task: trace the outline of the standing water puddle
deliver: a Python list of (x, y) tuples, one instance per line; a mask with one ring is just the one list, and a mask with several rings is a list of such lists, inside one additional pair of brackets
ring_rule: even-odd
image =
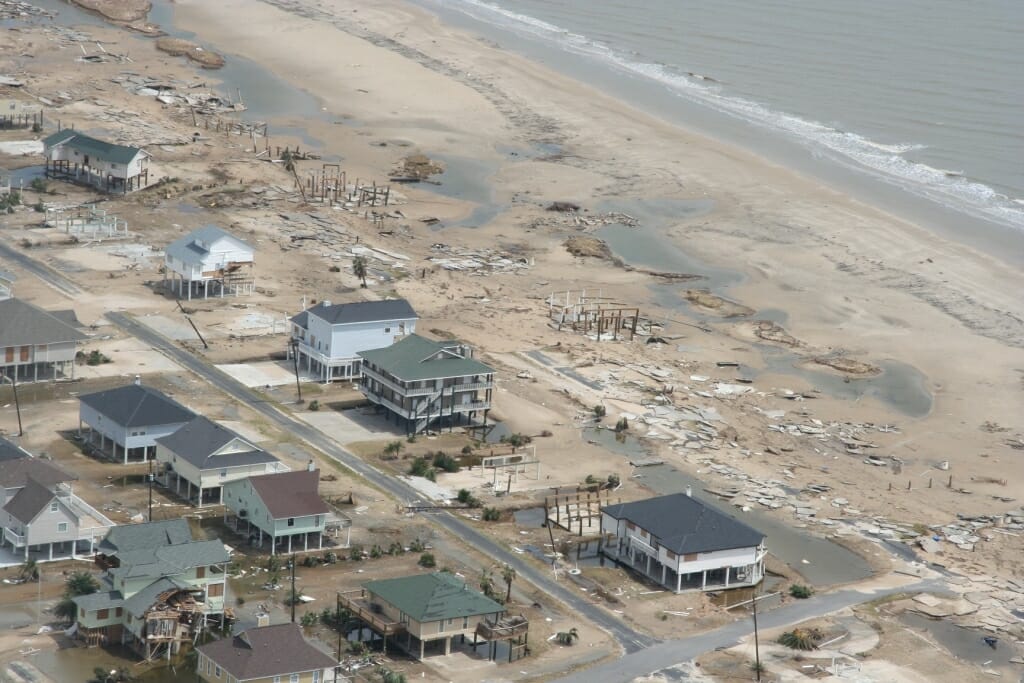
[[(638, 482), (660, 495), (684, 492), (689, 488), (696, 499), (720, 511), (741, 520), (767, 536), (767, 545), (770, 553), (797, 571), (813, 586), (819, 587), (861, 580), (873, 574), (869, 563), (857, 554), (833, 542), (790, 527), (778, 520), (755, 510), (738, 516), (735, 507), (704, 491), (705, 483), (680, 471), (672, 465), (663, 464), (637, 468), (634, 474)], [(649, 456), (650, 450), (637, 439), (628, 435), (622, 440), (617, 440), (613, 430), (588, 428), (583, 430), (583, 439), (594, 442), (611, 451), (626, 457)]]
[(1020, 646), (1015, 646), (1012, 638), (1002, 637), (994, 649), (982, 640), (988, 633), (978, 630), (962, 628), (949, 621), (929, 618), (912, 612), (904, 612), (897, 617), (903, 623), (915, 630), (927, 632), (933, 639), (957, 658), (971, 663), (993, 669), (1009, 669), (1014, 666), (1010, 661), (1014, 656), (1022, 654)]

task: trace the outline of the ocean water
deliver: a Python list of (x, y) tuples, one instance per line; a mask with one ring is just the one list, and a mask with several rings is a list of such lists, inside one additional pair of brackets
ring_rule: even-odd
[[(956, 229), (958, 214), (1024, 236), (1024, 3), (1019, 0), (812, 0), (488, 0), (418, 0), (421, 5), (458, 24), (491, 32), (499, 43), (584, 78), (610, 84), (612, 93), (671, 117), (675, 98), (681, 119), (731, 119), (729, 139), (764, 151), (788, 146), (817, 161), (837, 165), (887, 187), (883, 208), (894, 208), (894, 189), (941, 209), (947, 225)], [(923, 212), (925, 224), (941, 214)]]

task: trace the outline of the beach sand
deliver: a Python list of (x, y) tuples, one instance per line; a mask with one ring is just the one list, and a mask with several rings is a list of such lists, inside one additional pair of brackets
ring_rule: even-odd
[[(665, 232), (685, 252), (713, 265), (742, 273), (742, 281), (728, 289), (728, 296), (755, 310), (780, 309), (788, 313), (787, 332), (821, 351), (842, 352), (869, 363), (892, 358), (922, 371), (935, 398), (927, 429), (956, 458), (976, 455), (977, 426), (987, 421), (1018, 429), (1024, 406), (1020, 370), (1024, 357), (1024, 275), (998, 259), (905, 222), (741, 150), (667, 124), (481, 39), (445, 27), (425, 12), (394, 1), (369, 6), (333, 0), (206, 3), (188, 0), (176, 3), (176, 21), (223, 51), (252, 58), (320, 99), (330, 112), (359, 120), (358, 137), (345, 130), (326, 141), (345, 146), (346, 164), (372, 167), (381, 154), (365, 140), (407, 139), (428, 153), (483, 160), (494, 165), (493, 188), (496, 202), (511, 207), (484, 229), (458, 230), (458, 239), (473, 243), (527, 240), (538, 254), (536, 280), (614, 281), (620, 278), (603, 265), (572, 262), (561, 255), (558, 235), (526, 234), (517, 219), (524, 205), (540, 206), (554, 200), (570, 200), (589, 208), (607, 198), (663, 197), (713, 200), (712, 212), (669, 223)], [(561, 144), (562, 154), (556, 160), (508, 160), (497, 149), (535, 143)], [(498, 351), (516, 347), (518, 340), (504, 332), (480, 338), (481, 346)], [(1024, 477), (1024, 467), (1016, 461), (1008, 473)], [(436, 197), (411, 189), (412, 199)]]

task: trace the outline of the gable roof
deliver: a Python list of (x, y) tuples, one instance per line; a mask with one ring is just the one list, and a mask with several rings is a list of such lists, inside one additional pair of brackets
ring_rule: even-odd
[(121, 593), (117, 591), (110, 590), (72, 597), (72, 600), (76, 606), (87, 611), (94, 611), (102, 609), (113, 609), (122, 606), (124, 602)]
[(165, 256), (176, 258), (187, 264), (200, 264), (210, 252), (207, 248), (198, 243), (212, 244), (222, 239), (230, 241), (233, 247), (244, 251), (255, 252), (252, 246), (228, 232), (212, 224), (208, 224), (191, 232), (169, 244), (165, 249)]
[(19, 488), (25, 486), (29, 480), (33, 480), (45, 487), (51, 488), (60, 483), (76, 479), (77, 478), (45, 460), (33, 456), (19, 448), (9, 441), (0, 436), (0, 488)]
[(202, 653), (239, 681), (306, 672), (334, 667), (338, 662), (306, 641), (298, 624), (286, 623), (278, 625), (249, 629), (234, 637), (227, 637), (196, 648)]
[(112, 577), (129, 579), (165, 577), (183, 573), (195, 567), (226, 563), (231, 559), (222, 541), (218, 540), (190, 541), (184, 543), (153, 548), (119, 552), (117, 556), (120, 566), (107, 570)]
[(121, 553), (187, 543), (192, 541), (191, 530), (186, 519), (173, 519), (137, 524), (120, 525), (110, 528), (99, 546), (99, 551), (106, 555), (115, 556)]
[(128, 164), (140, 153), (148, 155), (145, 151), (138, 147), (126, 146), (100, 140), (73, 130), (63, 130), (52, 134), (42, 139), (46, 150), (66, 144), (80, 151), (114, 163)]
[(356, 354), (373, 365), (405, 381), (454, 377), (494, 373), (493, 369), (479, 361), (446, 353), (440, 358), (430, 358), (441, 352), (457, 348), (460, 343), (449, 341), (442, 342), (431, 340), (416, 334), (411, 334), (388, 347), (360, 352)]
[(295, 323), (306, 326), (308, 318), (299, 319), (303, 314), (314, 315), (332, 325), (338, 325), (397, 320), (418, 320), (419, 316), (405, 299), (391, 299), (380, 301), (368, 301), (334, 304), (321, 302), (292, 318)]
[(16, 519), (24, 524), (30, 524), (49, 504), (55, 496), (54, 492), (30, 477), (25, 484), (7, 503), (3, 509)]
[(623, 519), (633, 523), (650, 533), (656, 543), (677, 554), (705, 552), (757, 546), (765, 539), (765, 535), (731, 516), (721, 512), (683, 493), (679, 493), (633, 502), (602, 507), (602, 512), (616, 519)]
[[(190, 584), (165, 577), (161, 577), (149, 585), (135, 593), (123, 602), (125, 609), (135, 617), (142, 617), (157, 601), (160, 595), (167, 592), (174, 592), (189, 589)], [(190, 587), (196, 591), (200, 591), (199, 587)]]
[(318, 495), (319, 471), (298, 470), (287, 472), (251, 477), (246, 480), (274, 518), (279, 519), (330, 513), (330, 509)]
[[(197, 416), (170, 435), (157, 439), (156, 442), (201, 470), (222, 467), (229, 467), (274, 462), (278, 462), (277, 458), (255, 446), (233, 431), (208, 419), (204, 416)], [(218, 451), (236, 439), (240, 441), (251, 449), (246, 451), (216, 455)]]
[(122, 427), (133, 427), (185, 423), (196, 416), (193, 412), (155, 389), (137, 384), (131, 384), (117, 388), (79, 396), (80, 403), (90, 407)]
[(391, 579), (372, 581), (363, 584), (363, 588), (387, 602), (416, 621), (423, 623), (452, 618), (501, 613), (506, 610), (502, 605), (471, 588), (463, 580), (448, 572), (435, 572)]
[(57, 316), (34, 305), (17, 298), (0, 300), (0, 347), (42, 344), (52, 344), (86, 339), (86, 335)]

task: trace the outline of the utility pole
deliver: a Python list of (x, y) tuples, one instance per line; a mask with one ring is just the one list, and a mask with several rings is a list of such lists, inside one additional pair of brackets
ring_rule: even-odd
[(18, 396), (16, 378), (8, 377), (6, 374), (0, 373), (0, 380), (5, 379), (11, 383), (16, 410), (18, 426), (18, 435), (19, 437), (23, 436), (23, 429), (20, 408), (20, 404)]
[(296, 618), (296, 609), (297, 597), (295, 590), (295, 556), (293, 553), (290, 560), (291, 570), (291, 622), (295, 624)]
[(340, 663), (342, 658), (343, 630), (343, 626), (341, 618), (341, 605), (340, 592), (336, 596), (336, 612), (335, 617), (336, 621), (335, 626), (338, 632), (337, 639), (337, 655), (339, 666), (335, 671), (337, 681), (338, 672), (340, 674)]
[(148, 519), (149, 523), (153, 521), (152, 513), (153, 511), (153, 482), (154, 478), (153, 467), (153, 461), (151, 458), (149, 461), (148, 488), (149, 499), (148, 512), (149, 510)]
[(298, 354), (298, 349), (299, 345), (298, 340), (293, 339), (291, 343), (297, 391), (298, 398), (297, 403), (302, 405), (303, 401), (301, 391), (301, 387), (299, 375)]
[(759, 644), (757, 618), (757, 586), (755, 586), (752, 604), (753, 610), (754, 637), (755, 647), (755, 660), (756, 682), (761, 683), (761, 667), (759, 655)]

